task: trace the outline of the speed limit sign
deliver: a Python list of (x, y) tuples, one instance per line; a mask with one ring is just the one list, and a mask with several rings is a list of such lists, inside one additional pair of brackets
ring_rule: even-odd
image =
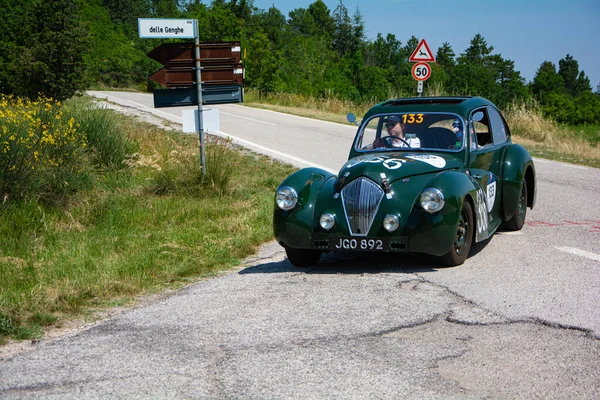
[(414, 65), (412, 69), (412, 75), (415, 80), (420, 81), (424, 81), (428, 79), (431, 75), (431, 68), (428, 63), (420, 62)]

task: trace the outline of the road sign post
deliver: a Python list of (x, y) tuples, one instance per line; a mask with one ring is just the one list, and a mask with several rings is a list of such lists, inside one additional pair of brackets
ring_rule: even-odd
[(202, 96), (201, 68), (200, 56), (200, 52), (199, 33), (197, 22), (195, 28), (195, 50), (196, 72), (196, 83), (198, 103), (199, 123), (198, 125), (199, 129), (200, 151), (202, 174), (204, 178), (206, 175), (206, 165), (205, 156), (204, 135), (203, 114), (202, 103), (203, 105)]
[(164, 67), (152, 75), (150, 79), (167, 88), (154, 90), (154, 108), (165, 107), (197, 105), (197, 129), (200, 145), (200, 159), (203, 176), (206, 176), (206, 171), (203, 104), (243, 103), (243, 84), (244, 70), (241, 58), (241, 47), (239, 42), (200, 43), (198, 20), (138, 18), (139, 34), (141, 38), (193, 38), (195, 43), (163, 43), (148, 53), (149, 57), (161, 63)]
[(418, 94), (418, 98), (422, 96), (423, 88), (423, 82), (429, 78), (431, 74), (431, 68), (428, 63), (423, 62), (419, 62), (414, 65), (412, 69), (412, 75), (414, 79), (418, 82), (417, 90)]
[(413, 77), (418, 82), (417, 89), (418, 97), (421, 97), (423, 92), (423, 82), (431, 77), (431, 68), (427, 62), (435, 62), (435, 59), (425, 39), (422, 39), (410, 57), (408, 61), (417, 63), (413, 67), (411, 72)]

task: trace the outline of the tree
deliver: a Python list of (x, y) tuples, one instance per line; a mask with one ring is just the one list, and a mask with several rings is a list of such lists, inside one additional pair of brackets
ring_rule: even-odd
[(436, 55), (436, 63), (443, 68), (446, 72), (450, 72), (456, 64), (454, 51), (451, 46), (449, 42), (444, 42), (440, 48), (438, 48)]
[(419, 41), (413, 34), (407, 41), (407, 42), (403, 49), (404, 57), (404, 61), (408, 61), (410, 57), (417, 47), (419, 43)]
[(298, 8), (289, 12), (289, 16), (288, 25), (293, 33), (308, 36), (312, 36), (317, 34), (319, 28), (314, 19), (312, 15), (307, 9), (302, 8)]
[(151, 0), (151, 5), (152, 13), (154, 17), (163, 18), (179, 18), (181, 15), (180, 9), (181, 5), (179, 0)]
[(261, 98), (268, 93), (273, 92), (275, 88), (278, 63), (278, 58), (275, 53), (271, 48), (271, 44), (266, 34), (259, 32), (251, 37), (248, 44), (248, 53), (245, 66), (247, 71), (246, 80), (247, 85), (258, 89)]
[(14, 59), (9, 67), (12, 72), (12, 91), (17, 94), (32, 98), (41, 95), (61, 100), (71, 97), (79, 91), (84, 90), (88, 87), (84, 58), (84, 54), (88, 51), (87, 39), (88, 33), (80, 22), (80, 11), (75, 0), (48, 0), (34, 4), (33, 8), (24, 12), (31, 12), (33, 17), (34, 25), (26, 28), (31, 34), (23, 40), (23, 46), (19, 46), (19, 55)]
[(401, 57), (402, 53), (402, 43), (396, 39), (395, 35), (391, 34), (387, 34), (385, 40), (380, 33), (377, 36), (376, 40), (367, 47), (367, 57), (366, 64), (388, 69), (393, 68), (403, 61)]
[(335, 27), (335, 31), (332, 39), (332, 48), (342, 57), (352, 53), (353, 47), (352, 45), (353, 41), (353, 32), (352, 21), (348, 14), (348, 11), (341, 0), (340, 0), (339, 4), (334, 11), (333, 16)]
[(273, 43), (276, 49), (280, 49), (283, 45), (283, 38), (284, 30), (286, 27), (286, 20), (284, 15), (276, 8), (272, 6), (265, 12), (259, 13), (259, 23), (271, 43)]
[(249, 21), (256, 9), (253, 4), (253, 0), (231, 0), (229, 5), (234, 15), (239, 19), (243, 21)]
[(578, 125), (585, 124), (598, 124), (600, 121), (600, 98), (592, 93), (591, 91), (585, 91), (573, 100), (576, 112), (572, 114), (569, 123)]
[(333, 36), (335, 29), (335, 24), (329, 9), (325, 3), (321, 0), (317, 0), (309, 6), (308, 11), (312, 16), (317, 28), (317, 34), (327, 36), (331, 38)]
[(137, 19), (150, 16), (151, 5), (150, 0), (102, 0), (102, 4), (109, 10), (112, 22), (133, 26), (137, 24)]
[(500, 55), (492, 54), (493, 46), (488, 46), (486, 40), (478, 33), (471, 41), (470, 46), (457, 60), (457, 64), (451, 74), (451, 91), (461, 94), (477, 95), (486, 97), (501, 107), (507, 104), (516, 98), (522, 98), (528, 94), (524, 79), (520, 76), (519, 72), (514, 70), (514, 61), (503, 59)]
[(576, 97), (578, 93), (578, 86), (577, 79), (579, 72), (578, 62), (569, 54), (564, 58), (559, 61), (559, 68), (558, 72), (563, 79), (565, 89), (567, 94), (568, 94), (572, 97)]
[(535, 75), (531, 85), (531, 91), (534, 96), (543, 103), (545, 103), (549, 94), (554, 93), (564, 93), (564, 79), (556, 70), (555, 65), (549, 61), (545, 61), (540, 66)]
[(366, 37), (365, 38), (365, 33), (364, 20), (358, 6), (357, 7), (353, 16), (352, 34), (352, 38), (351, 51), (354, 52), (359, 51), (363, 49)]

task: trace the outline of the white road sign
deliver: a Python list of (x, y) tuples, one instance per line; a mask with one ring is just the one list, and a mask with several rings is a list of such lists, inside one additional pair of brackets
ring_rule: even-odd
[(166, 19), (144, 18), (138, 18), (139, 38), (195, 38), (195, 24), (193, 19)]
[(428, 64), (423, 62), (420, 62), (416, 64), (415, 63), (412, 69), (412, 75), (415, 80), (420, 81), (424, 81), (428, 79), (430, 77), (431, 73), (431, 68)]

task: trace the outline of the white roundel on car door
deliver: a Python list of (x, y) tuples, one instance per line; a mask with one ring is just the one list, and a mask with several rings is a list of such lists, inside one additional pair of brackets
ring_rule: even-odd
[(437, 168), (444, 168), (446, 165), (446, 161), (443, 157), (432, 155), (408, 155), (404, 157), (410, 159), (414, 160), (424, 162)]

